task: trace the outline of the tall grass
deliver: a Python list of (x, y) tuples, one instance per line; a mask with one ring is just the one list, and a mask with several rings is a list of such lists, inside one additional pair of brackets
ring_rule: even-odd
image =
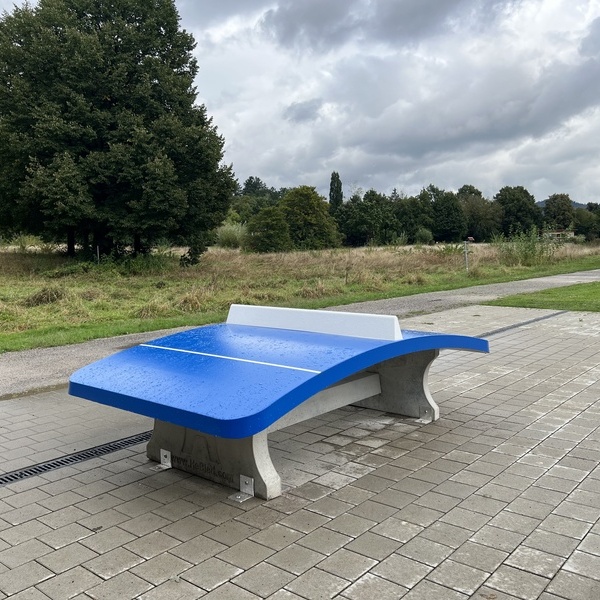
[(497, 249), (499, 260), (503, 263), (510, 266), (518, 265), (531, 266), (546, 264), (552, 261), (556, 255), (558, 251), (564, 244), (560, 241), (539, 233), (537, 228), (533, 227), (527, 232), (520, 232), (509, 237), (502, 235), (496, 236), (491, 244)]
[(548, 263), (528, 266), (505, 255), (497, 245), (470, 245), (469, 273), (465, 269), (462, 247), (448, 246), (365, 248), (266, 254), (250, 254), (237, 250), (214, 248), (202, 255), (198, 265), (182, 269), (175, 251), (117, 262), (83, 263), (58, 254), (0, 252), (0, 350), (59, 344), (112, 335), (217, 321), (223, 318), (231, 302), (316, 308), (443, 289), (600, 267), (600, 247), (569, 245), (557, 249)]

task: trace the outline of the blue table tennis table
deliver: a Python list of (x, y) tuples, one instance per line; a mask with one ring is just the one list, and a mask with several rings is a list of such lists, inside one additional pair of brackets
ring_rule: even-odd
[(396, 316), (238, 305), (232, 305), (226, 323), (201, 327), (165, 337), (124, 350), (80, 369), (70, 377), (69, 394), (155, 418), (155, 426), (147, 451), (149, 458), (158, 461), (167, 456), (172, 466), (266, 499), (281, 495), (281, 479), (272, 463), (267, 442), (268, 433), (350, 404), (357, 404), (429, 422), (439, 417), (439, 411), (429, 392), (427, 381), (429, 366), (443, 348), (489, 352), (488, 341), (476, 337), (405, 330), (401, 331)]

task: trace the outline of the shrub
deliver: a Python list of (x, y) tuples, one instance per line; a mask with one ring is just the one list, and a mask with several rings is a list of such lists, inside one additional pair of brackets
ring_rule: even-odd
[(433, 243), (433, 236), (432, 231), (424, 227), (421, 227), (416, 231), (414, 240), (415, 244), (425, 244), (425, 245)]
[(243, 247), (245, 238), (247, 234), (247, 229), (245, 225), (240, 223), (227, 223), (216, 229), (216, 245), (222, 248), (231, 248), (231, 249)]
[(556, 252), (563, 244), (562, 242), (544, 235), (540, 236), (537, 228), (533, 227), (527, 232), (520, 232), (507, 238), (503, 234), (493, 237), (492, 244), (497, 250), (500, 262), (510, 266), (530, 266), (539, 265), (551, 262)]
[(277, 207), (268, 207), (262, 209), (258, 214), (251, 218), (247, 226), (247, 235), (244, 248), (254, 252), (282, 252), (292, 250), (292, 241), (290, 236), (289, 227), (282, 211)]

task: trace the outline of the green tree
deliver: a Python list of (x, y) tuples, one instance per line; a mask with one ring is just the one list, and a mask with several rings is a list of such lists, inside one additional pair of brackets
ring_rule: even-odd
[(502, 231), (505, 235), (510, 236), (518, 232), (526, 232), (530, 231), (532, 227), (540, 228), (542, 224), (542, 213), (540, 208), (536, 205), (534, 196), (527, 191), (523, 186), (505, 186), (494, 196), (494, 200), (500, 207), (502, 211), (502, 218), (501, 225)]
[(247, 231), (246, 244), (248, 249), (255, 252), (284, 252), (292, 249), (293, 245), (288, 224), (283, 212), (279, 207), (272, 206), (264, 208), (251, 218), (247, 226)]
[(355, 247), (363, 246), (368, 244), (383, 245), (394, 243), (398, 237), (398, 224), (395, 205), (389, 198), (371, 188), (362, 197), (359, 191), (355, 192), (348, 201), (338, 210), (337, 215), (341, 230), (344, 235), (346, 244)]
[(547, 227), (558, 230), (564, 230), (569, 229), (573, 226), (574, 210), (573, 205), (569, 195), (565, 193), (551, 195), (546, 199), (543, 210), (544, 216), (544, 221)]
[(433, 186), (429, 186), (432, 196), (433, 232), (435, 240), (443, 242), (458, 242), (466, 238), (467, 228), (466, 218), (459, 200), (456, 194), (450, 191), (442, 190)]
[(343, 203), (343, 194), (342, 183), (338, 172), (333, 171), (331, 175), (329, 194), (329, 210), (331, 214), (335, 216), (341, 207)]
[(500, 205), (496, 203), (491, 202), (485, 198), (480, 190), (471, 185), (464, 185), (457, 191), (457, 196), (461, 204), (466, 219), (467, 231), (467, 236), (473, 237), (478, 242), (490, 241), (496, 233), (500, 232), (502, 215)]
[(418, 233), (421, 229), (427, 229), (431, 234), (432, 220), (432, 206), (431, 199), (428, 193), (424, 190), (417, 196), (399, 197), (393, 202), (398, 231), (406, 235), (410, 243), (419, 243), (417, 239)]
[(594, 212), (581, 208), (577, 208), (574, 212), (574, 233), (577, 235), (581, 235), (585, 236), (586, 240), (591, 241), (600, 237), (600, 211)]
[(251, 176), (246, 179), (244, 183), (241, 191), (241, 195), (248, 196), (265, 196), (269, 194), (269, 189), (265, 183), (259, 177)]
[(3, 76), (0, 82), (0, 220), (6, 228), (40, 234), (58, 241), (67, 240), (72, 253), (76, 242), (98, 246), (104, 254), (126, 245), (143, 252), (164, 238), (190, 246), (190, 256), (196, 256), (204, 249), (211, 231), (224, 219), (235, 185), (230, 167), (221, 165), (224, 143), (202, 105), (195, 105), (196, 93), (193, 83), (197, 70), (192, 36), (179, 28), (179, 17), (173, 0), (40, 0), (36, 7), (27, 4), (0, 18), (0, 66)]
[(338, 246), (340, 242), (340, 237), (335, 219), (329, 214), (327, 200), (318, 194), (315, 188), (310, 186), (299, 186), (288, 191), (280, 202), (280, 206), (289, 227), (290, 235), (295, 248), (300, 249), (319, 249)]

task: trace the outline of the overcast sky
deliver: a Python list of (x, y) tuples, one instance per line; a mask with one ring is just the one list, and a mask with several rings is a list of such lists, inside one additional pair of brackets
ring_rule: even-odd
[[(524, 185), (539, 201), (554, 193), (566, 192), (577, 202), (600, 201), (600, 0), (176, 0), (182, 26), (195, 36), (200, 70), (197, 80), (198, 101), (204, 103), (226, 142), (226, 163), (232, 163), (240, 184), (252, 174), (274, 187), (311, 184), (327, 195), (331, 171), (339, 171), (347, 197), (356, 188), (415, 193), (428, 184), (455, 190), (465, 183), (474, 185), (490, 198), (504, 185)], [(13, 1), (0, 0), (0, 7), (11, 8)]]

